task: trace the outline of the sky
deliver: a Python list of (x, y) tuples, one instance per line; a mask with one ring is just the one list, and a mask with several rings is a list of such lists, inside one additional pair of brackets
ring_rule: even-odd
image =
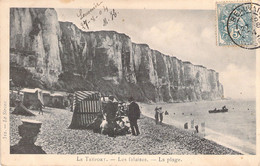
[[(164, 54), (176, 57), (184, 61), (189, 61), (194, 64), (201, 65), (219, 72), (220, 80), (224, 87), (224, 96), (236, 99), (255, 99), (256, 59), (256, 55), (255, 50), (248, 50), (238, 47), (233, 47), (217, 46), (216, 35), (216, 18), (214, 10), (170, 10), (124, 9), (116, 9), (114, 10), (102, 3), (99, 7), (91, 11), (90, 14), (85, 15), (91, 9), (82, 9), (80, 13), (80, 9), (56, 9), (59, 21), (67, 21), (72, 22), (80, 28), (85, 31), (113, 30), (128, 35), (134, 43), (147, 43), (151, 49), (157, 50)], [(82, 26), (83, 20), (87, 20), (87, 25)], [(84, 18), (82, 20), (83, 13), (85, 14)]]

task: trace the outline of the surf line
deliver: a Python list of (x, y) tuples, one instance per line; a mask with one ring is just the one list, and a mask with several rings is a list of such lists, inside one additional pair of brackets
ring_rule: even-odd
[[(211, 129), (207, 127), (205, 127), (205, 131), (206, 136), (202, 136), (206, 139), (213, 141), (218, 144), (223, 146), (227, 148), (229, 148), (240, 153), (244, 155), (248, 155), (251, 154), (251, 152), (247, 152), (238, 147), (236, 147), (233, 145), (232, 145), (229, 143), (222, 140), (222, 141), (216, 138), (213, 137), (216, 136), (224, 136), (224, 135)], [(182, 125), (183, 127), (183, 122), (176, 120), (173, 123), (170, 119), (170, 122), (169, 119), (165, 119), (164, 123), (170, 125), (171, 125), (183, 130)], [(147, 111), (142, 111), (142, 114), (148, 117), (153, 118), (154, 118), (152, 114), (151, 116)], [(226, 138), (231, 140), (235, 139), (241, 141), (241, 140), (235, 137), (231, 136), (229, 136), (225, 135)], [(187, 132), (192, 132), (189, 130), (184, 130)], [(253, 152), (252, 152), (253, 155), (255, 153)], [(145, 108), (145, 106), (142, 107)], [(252, 147), (252, 145), (249, 146)]]
[(83, 13), (82, 9), (79, 9), (79, 13), (77, 14), (78, 18), (79, 16), (81, 20), (85, 17), (92, 13), (95, 9), (103, 3), (103, 1), (102, 1), (98, 3), (94, 3), (94, 6), (86, 12)]
[[(223, 134), (219, 132), (213, 130), (209, 128), (204, 129), (209, 132), (206, 133), (206, 134), (205, 138), (209, 140), (213, 141), (218, 144), (231, 149), (240, 153), (244, 155), (251, 155), (256, 153), (252, 151), (255, 151), (254, 146), (252, 143), (248, 142), (246, 142), (245, 146), (249, 147), (250, 150), (248, 151), (247, 149), (246, 151), (244, 150), (240, 147), (236, 147), (235, 145), (236, 143), (241, 145), (241, 144), (243, 141), (236, 137), (228, 135)], [(228, 142), (224, 140), (233, 140), (230, 142)], [(218, 137), (221, 137), (221, 139), (218, 139)], [(234, 141), (235, 143), (233, 143)]]

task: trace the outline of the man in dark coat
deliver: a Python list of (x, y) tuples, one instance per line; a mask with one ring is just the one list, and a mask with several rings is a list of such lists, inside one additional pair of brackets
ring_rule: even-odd
[(155, 120), (157, 125), (159, 121), (159, 111), (158, 113), (159, 107), (156, 106), (155, 111)]
[(22, 119), (22, 125), (18, 126), (18, 131), (20, 136), (22, 137), (18, 143), (19, 144), (14, 145), (10, 147), (10, 154), (46, 154), (46, 153), (42, 148), (41, 146), (36, 146), (35, 143), (37, 139), (37, 137), (40, 131), (41, 125), (42, 123), (38, 121), (26, 119)]
[(104, 113), (106, 113), (106, 120), (109, 122), (114, 121), (116, 116), (117, 108), (118, 110), (116, 103), (112, 102), (114, 101), (114, 96), (110, 95), (112, 96), (109, 96), (109, 100), (106, 104), (104, 109)]
[(116, 114), (118, 107), (117, 109), (117, 104), (113, 102), (114, 98), (114, 96), (109, 96), (109, 100), (105, 105), (103, 114), (104, 112), (106, 119), (106, 120), (108, 123), (108, 135), (113, 137), (115, 133), (114, 134), (115, 124), (115, 120)]
[(137, 121), (140, 117), (140, 109), (137, 103), (134, 102), (134, 98), (132, 97), (130, 97), (129, 100), (130, 104), (129, 107), (128, 118), (130, 122), (131, 132), (132, 130), (132, 135), (138, 135), (140, 134), (138, 126)]

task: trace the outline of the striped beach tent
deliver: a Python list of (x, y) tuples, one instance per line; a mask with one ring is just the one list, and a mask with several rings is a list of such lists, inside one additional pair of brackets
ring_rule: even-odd
[(101, 101), (100, 96), (101, 96), (99, 92), (89, 91), (76, 91), (73, 96), (73, 106), (72, 104), (73, 115), (71, 123), (69, 127), (69, 128), (73, 129), (82, 128), (86, 128), (96, 117), (99, 112), (101, 112)]

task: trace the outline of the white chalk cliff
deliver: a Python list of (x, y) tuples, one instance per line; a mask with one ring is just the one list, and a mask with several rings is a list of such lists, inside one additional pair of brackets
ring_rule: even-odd
[[(199, 65), (194, 65), (189, 62), (184, 62), (172, 56), (162, 54), (159, 51), (153, 50), (146, 44), (137, 44), (132, 42), (129, 36), (112, 31), (107, 31), (85, 32), (81, 30), (72, 23), (68, 22), (59, 22), (57, 16), (55, 9), (32, 9), (12, 8), (10, 12), (10, 53), (11, 77), (16, 85), (49, 89), (55, 89), (72, 91), (81, 89), (88, 90), (97, 90), (105, 94), (113, 94), (121, 99), (125, 99), (130, 96), (134, 97), (139, 101), (155, 101), (176, 102), (220, 99), (223, 95), (223, 87), (219, 81), (219, 74), (215, 71)], [(23, 78), (27, 80), (21, 79), (21, 74)]]

